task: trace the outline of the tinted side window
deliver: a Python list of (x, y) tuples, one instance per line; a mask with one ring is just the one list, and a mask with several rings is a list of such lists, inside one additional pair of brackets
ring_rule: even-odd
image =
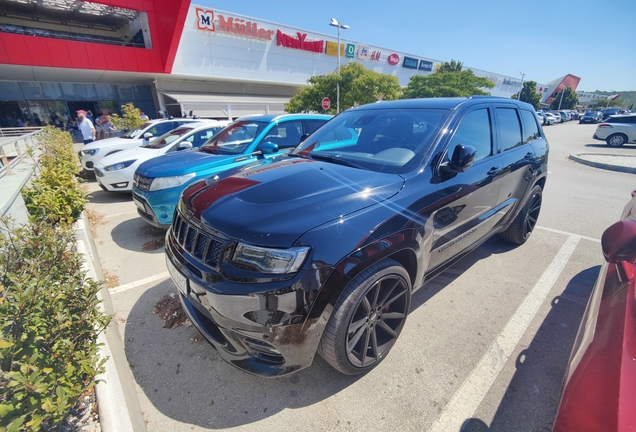
[(277, 144), (281, 148), (286, 148), (295, 147), (300, 143), (300, 139), (302, 135), (302, 123), (299, 121), (291, 121), (289, 122), (284, 122), (272, 127), (263, 141), (264, 142), (271, 142)]
[(152, 133), (155, 136), (159, 136), (164, 134), (172, 130), (178, 126), (175, 122), (164, 122), (158, 124), (151, 128), (148, 132)]
[(489, 109), (484, 108), (473, 111), (467, 114), (462, 120), (450, 143), (446, 158), (450, 159), (457, 145), (467, 145), (476, 148), (476, 161), (492, 155), (492, 133)]
[(527, 143), (540, 138), (541, 137), (537, 123), (535, 114), (525, 110), (520, 110), (521, 115), (523, 124), (524, 138), (523, 142)]
[(498, 124), (498, 136), (500, 149), (503, 151), (509, 150), (522, 144), (521, 129), (518, 115), (516, 109), (510, 108), (496, 108), (496, 113)]
[(326, 121), (318, 120), (309, 120), (305, 122), (305, 133), (309, 135), (316, 131), (318, 129), (326, 123)]

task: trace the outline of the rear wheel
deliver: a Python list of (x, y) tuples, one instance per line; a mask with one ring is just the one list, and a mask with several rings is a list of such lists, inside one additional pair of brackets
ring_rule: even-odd
[(620, 147), (624, 145), (627, 141), (627, 136), (623, 134), (619, 133), (618, 134), (614, 134), (609, 136), (606, 140), (607, 145), (613, 147)]
[(388, 354), (398, 337), (405, 323), (410, 304), (411, 294), (411, 283), (407, 271), (395, 261), (387, 258), (367, 269), (354, 278), (348, 285), (338, 301), (330, 318), (321, 341), (318, 351), (321, 356), (336, 369), (342, 373), (350, 375), (365, 373), (379, 364)]
[(518, 245), (524, 244), (528, 240), (536, 225), (541, 208), (542, 200), (542, 190), (540, 186), (535, 186), (532, 190), (526, 202), (507, 230), (501, 233), (500, 236), (505, 240)]

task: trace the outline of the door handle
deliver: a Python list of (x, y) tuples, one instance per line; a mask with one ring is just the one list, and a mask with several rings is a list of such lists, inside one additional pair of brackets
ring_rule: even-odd
[(488, 176), (495, 177), (501, 170), (501, 169), (497, 167), (492, 167), (487, 173)]

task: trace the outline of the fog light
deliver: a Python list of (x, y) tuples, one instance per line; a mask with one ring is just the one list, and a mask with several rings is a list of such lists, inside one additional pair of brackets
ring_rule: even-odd
[(111, 186), (114, 188), (124, 188), (128, 186), (128, 182), (119, 182), (121, 183), (112, 184)]
[(168, 219), (170, 214), (170, 210), (167, 207), (163, 206), (159, 206), (157, 210), (157, 217), (160, 219)]

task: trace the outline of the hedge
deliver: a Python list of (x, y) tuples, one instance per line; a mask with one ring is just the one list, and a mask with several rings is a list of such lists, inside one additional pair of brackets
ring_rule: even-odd
[(40, 137), (42, 155), (40, 159), (40, 176), (24, 193), (31, 215), (30, 224), (16, 226), (6, 220), (0, 221), (0, 431), (47, 430), (56, 427), (79, 401), (81, 395), (95, 384), (95, 378), (102, 369), (103, 363), (98, 354), (97, 336), (108, 324), (111, 319), (100, 311), (97, 295), (102, 283), (87, 279), (81, 268), (82, 256), (75, 251), (75, 241), (72, 224), (84, 208), (85, 198), (74, 175), (77, 171), (77, 161), (72, 150), (72, 142), (67, 133), (45, 128)]

